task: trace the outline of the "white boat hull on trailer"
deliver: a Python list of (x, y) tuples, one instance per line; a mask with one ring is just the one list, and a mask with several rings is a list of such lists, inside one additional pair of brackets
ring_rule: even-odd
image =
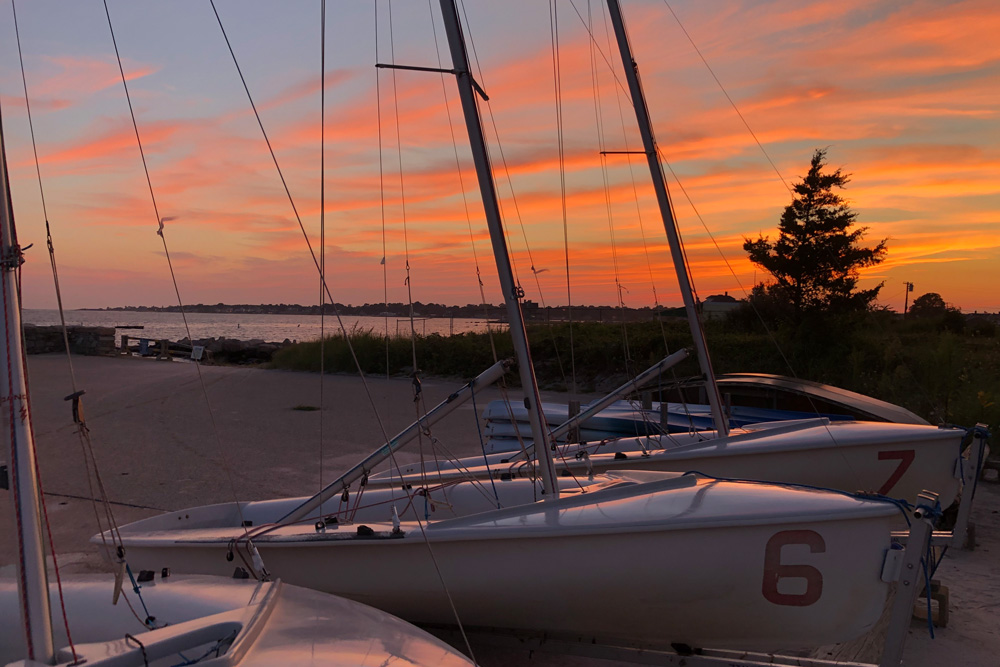
[[(417, 623), (451, 626), (456, 622), (430, 556), (431, 551), (464, 626), (571, 634), (599, 642), (627, 642), (663, 648), (677, 642), (695, 646), (762, 648), (819, 645), (853, 638), (871, 628), (882, 612), (886, 591), (881, 575), (898, 509), (888, 503), (858, 500), (850, 496), (748, 483), (718, 482), (691, 475), (622, 472), (611, 487), (549, 501), (426, 524), (424, 538), (418, 525), (405, 521), (397, 533), (388, 525), (369, 524), (370, 531), (349, 523), (319, 531), (311, 523), (263, 529), (255, 526), (251, 536), (269, 571), (287, 581), (350, 597)], [(246, 556), (226, 558), (243, 535), (233, 507), (222, 505), (182, 511), (134, 523), (120, 530), (131, 561), (144, 568), (170, 567), (178, 571), (229, 574)]]
[[(797, 484), (855, 492), (875, 493), (914, 502), (924, 489), (938, 494), (944, 507), (950, 505), (959, 490), (964, 429), (874, 422), (830, 422), (823, 418), (797, 422), (772, 422), (732, 432), (726, 439), (716, 439), (714, 431), (633, 438), (622, 438), (598, 443), (558, 447), (556, 466), (560, 473), (581, 476), (616, 469), (652, 470), (682, 472), (695, 471), (718, 477), (748, 479)], [(399, 472), (372, 475), (369, 483), (385, 483), (403, 476), (409, 484), (447, 479), (531, 477), (531, 466), (521, 458), (509, 454), (488, 456), (488, 470), (482, 456), (430, 464), (404, 465)]]
[[(468, 660), (438, 639), (388, 614), (353, 601), (277, 582), (258, 583), (226, 578), (179, 575), (142, 584), (143, 603), (156, 618), (157, 630), (150, 631), (135, 617), (124, 600), (112, 605), (113, 580), (106, 576), (74, 576), (61, 584), (76, 654), (86, 664), (131, 667), (186, 664), (219, 645), (224, 665), (359, 667), (403, 659), (409, 664), (438, 667), (468, 665)], [(25, 655), (23, 633), (7, 631), (20, 625), (15, 581), (0, 579), (0, 651), (0, 664), (7, 664)], [(58, 652), (56, 665), (73, 662), (63, 624), (55, 623), (56, 646), (67, 646)], [(59, 598), (53, 585), (50, 596), (53, 610), (59, 609)], [(134, 597), (131, 604), (141, 613), (139, 603)]]

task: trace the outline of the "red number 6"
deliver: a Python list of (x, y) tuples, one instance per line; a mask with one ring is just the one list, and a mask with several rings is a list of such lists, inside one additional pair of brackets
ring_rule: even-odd
[[(810, 553), (825, 553), (825, 542), (820, 534), (811, 530), (789, 530), (779, 532), (771, 537), (765, 548), (764, 569), (762, 592), (765, 599), (775, 604), (786, 606), (809, 606), (818, 601), (822, 593), (823, 585), (822, 573), (817, 569), (809, 565), (783, 565), (780, 560), (783, 546), (801, 544), (809, 547)], [(784, 578), (800, 578), (806, 580), (806, 590), (802, 593), (794, 594), (778, 592), (778, 582)]]

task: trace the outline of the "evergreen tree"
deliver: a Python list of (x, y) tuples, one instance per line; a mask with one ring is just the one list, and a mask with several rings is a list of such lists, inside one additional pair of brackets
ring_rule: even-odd
[(832, 172), (824, 171), (826, 151), (818, 148), (813, 155), (808, 173), (802, 181), (794, 185), (794, 200), (785, 209), (781, 218), (778, 239), (772, 243), (769, 238), (761, 235), (755, 240), (746, 238), (743, 246), (751, 261), (772, 275), (774, 282), (755, 285), (752, 297), (773, 310), (781, 311), (797, 323), (808, 313), (845, 313), (869, 310), (883, 284), (864, 290), (857, 289), (860, 269), (876, 265), (883, 261), (887, 252), (885, 238), (871, 249), (859, 245), (868, 227), (853, 228), (858, 215), (834, 189), (843, 189), (850, 179), (840, 168)]

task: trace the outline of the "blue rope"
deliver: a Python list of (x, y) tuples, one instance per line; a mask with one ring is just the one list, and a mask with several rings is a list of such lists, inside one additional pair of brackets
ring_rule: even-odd
[(935, 639), (934, 626), (932, 614), (932, 602), (931, 577), (928, 566), (928, 562), (933, 560), (930, 543), (928, 543), (927, 550), (927, 556), (921, 559), (921, 563), (924, 574), (925, 584), (925, 593), (928, 629), (931, 639)]
[(932, 569), (930, 575), (932, 579), (943, 560), (948, 551), (949, 547), (950, 546), (946, 545), (942, 549), (940, 558), (935, 561)]
[(471, 399), (472, 401), (476, 424), (484, 460), (485, 466), (487, 470), (495, 498), (497, 509), (501, 509), (501, 505), (493, 476), (489, 466), (488, 457), (485, 448), (485, 444), (479, 419), (479, 413), (476, 403), (474, 381), (469, 383)]
[[(972, 493), (970, 495), (970, 502), (975, 496), (976, 491), (978, 487), (978, 483), (982, 470), (982, 466), (985, 462), (984, 460), (985, 450), (991, 435), (989, 429), (978, 425), (967, 430), (972, 433), (974, 440), (977, 433), (979, 434), (979, 446), (980, 450), (979, 455), (980, 465), (980, 469), (976, 471), (973, 483)], [(962, 459), (960, 452), (960, 462)]]

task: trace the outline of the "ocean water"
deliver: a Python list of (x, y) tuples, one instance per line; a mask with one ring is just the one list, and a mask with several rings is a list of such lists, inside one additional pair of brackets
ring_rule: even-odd
[[(259, 339), (270, 342), (319, 340), (321, 328), (319, 316), (297, 315), (187, 313), (187, 322), (193, 339), (224, 337), (243, 340)], [(121, 326), (142, 326), (142, 329), (118, 329), (118, 336), (125, 334), (134, 339), (141, 338), (179, 340), (187, 336), (181, 313), (157, 312), (69, 310), (65, 312), (67, 325), (112, 327)], [(486, 331), (488, 324), (484, 319), (460, 318), (428, 318), (415, 320), (414, 327), (418, 335), (438, 334), (443, 335)], [(344, 327), (349, 331), (356, 328), (381, 333), (408, 335), (410, 326), (408, 318), (353, 316), (343, 316)], [(39, 326), (59, 325), (60, 321), (58, 310), (24, 309), (23, 322)], [(323, 330), (329, 335), (339, 332), (339, 325), (335, 317), (326, 316)], [(495, 329), (503, 324), (488, 323)]]

